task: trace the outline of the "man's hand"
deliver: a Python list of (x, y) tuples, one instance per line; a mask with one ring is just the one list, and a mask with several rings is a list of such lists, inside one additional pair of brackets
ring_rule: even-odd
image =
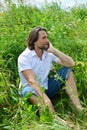
[(52, 52), (53, 48), (54, 48), (52, 44), (52, 43), (49, 42), (49, 49), (48, 47), (47, 52)]
[(52, 113), (54, 113), (54, 111), (55, 113), (54, 108), (51, 101), (45, 93), (44, 92), (43, 97), (44, 103), (49, 107), (49, 111)]

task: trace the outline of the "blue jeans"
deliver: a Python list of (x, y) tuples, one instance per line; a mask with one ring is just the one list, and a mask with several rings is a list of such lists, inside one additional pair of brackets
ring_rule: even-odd
[[(62, 68), (53, 76), (48, 80), (48, 90), (45, 91), (45, 92), (50, 99), (52, 99), (64, 85), (66, 80), (67, 80), (69, 75), (70, 71), (72, 71), (72, 68), (62, 67), (64, 68)], [(56, 78), (55, 76), (56, 74)]]
[[(55, 96), (65, 83), (65, 82), (68, 78), (70, 70), (71, 71), (73, 70), (70, 68), (64, 67), (62, 68), (55, 74), (50, 78), (49, 77), (48, 84), (48, 88), (49, 89), (45, 90), (45, 92), (50, 99), (51, 99)], [(26, 95), (27, 93), (31, 92), (36, 95), (37, 95), (37, 94), (33, 88), (31, 86), (30, 88), (28, 84), (27, 86), (25, 86), (22, 90), (22, 94), (21, 95), (22, 97)]]

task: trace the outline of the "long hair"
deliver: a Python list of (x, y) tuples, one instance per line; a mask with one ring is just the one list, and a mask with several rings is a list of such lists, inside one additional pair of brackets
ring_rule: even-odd
[(29, 34), (27, 42), (27, 45), (30, 50), (34, 50), (34, 41), (35, 43), (38, 39), (39, 35), (39, 31), (43, 31), (47, 32), (48, 31), (44, 28), (42, 27), (35, 27)]

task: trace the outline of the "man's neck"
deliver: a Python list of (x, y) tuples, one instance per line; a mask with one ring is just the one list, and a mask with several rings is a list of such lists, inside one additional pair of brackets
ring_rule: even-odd
[(42, 60), (42, 58), (43, 50), (38, 48), (35, 48), (35, 51), (39, 58)]

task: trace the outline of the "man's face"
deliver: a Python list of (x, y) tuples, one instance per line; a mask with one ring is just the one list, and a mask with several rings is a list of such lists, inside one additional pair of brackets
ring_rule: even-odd
[(49, 41), (47, 35), (48, 34), (44, 31), (39, 31), (39, 35), (38, 39), (35, 43), (35, 47), (36, 47), (43, 50), (47, 50), (49, 47)]

